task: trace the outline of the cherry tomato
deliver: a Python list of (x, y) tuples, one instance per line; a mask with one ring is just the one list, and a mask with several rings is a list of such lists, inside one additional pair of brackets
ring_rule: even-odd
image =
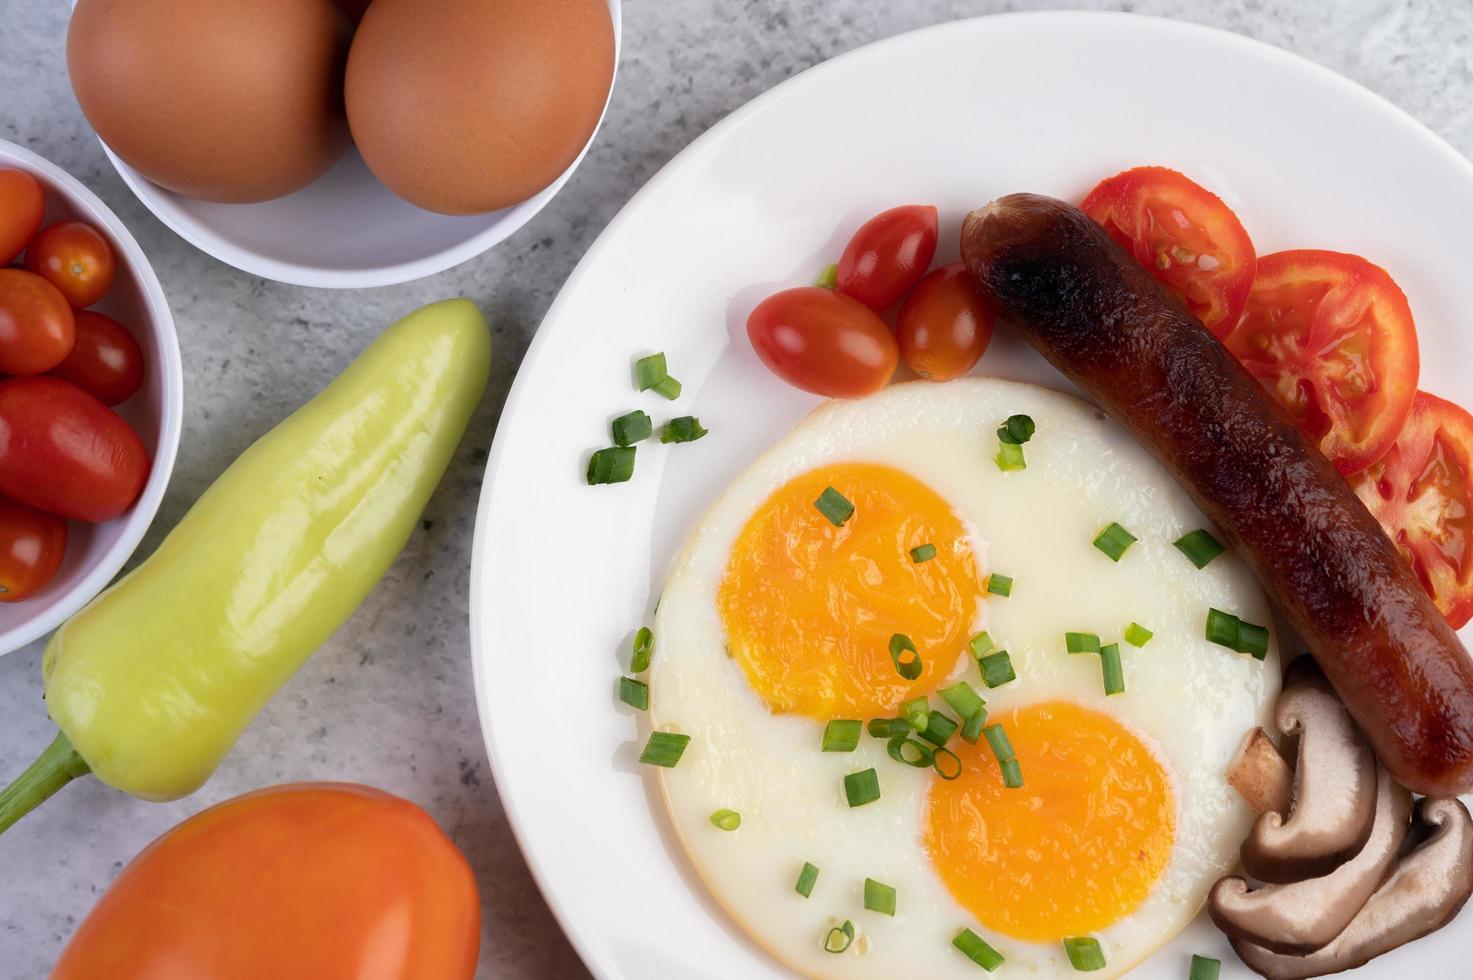
[(40, 227), (44, 212), (44, 193), (38, 181), (28, 173), (13, 169), (0, 169), (0, 266), (7, 265), (21, 253)]
[(793, 287), (768, 297), (753, 310), (747, 321), (748, 336), (759, 358), (778, 376), (802, 389), (828, 397), (856, 398), (882, 389), (894, 374), (899, 358), (896, 340), (889, 328), (868, 306), (826, 287)]
[(144, 376), (144, 357), (138, 342), (128, 330), (111, 317), (89, 310), (75, 311), (75, 340), (71, 352), (50, 374), (73, 383), (109, 406), (117, 405), (131, 397), (141, 387)]
[(872, 310), (884, 310), (898, 302), (924, 275), (935, 254), (938, 232), (938, 216), (936, 207), (911, 205), (893, 208), (876, 215), (859, 228), (846, 247), (838, 264), (836, 283), (838, 291), (859, 301)]
[(115, 263), (112, 247), (97, 230), (80, 221), (64, 221), (42, 229), (27, 248), (25, 264), (28, 269), (44, 277), (62, 293), (73, 308), (79, 309), (96, 303), (106, 294), (114, 279)]
[(1086, 197), (1080, 207), (1184, 302), (1190, 312), (1220, 339), (1228, 336), (1236, 325), (1255, 278), (1256, 253), (1252, 241), (1233, 211), (1219, 197), (1172, 169), (1151, 166), (1131, 169), (1101, 182)]
[(1473, 618), (1473, 417), (1465, 410), (1438, 397), (1418, 391), (1405, 425), (1386, 455), (1350, 479), (1351, 485), (1393, 540), (1451, 626), (1456, 630)]
[(43, 376), (0, 380), (0, 494), (70, 519), (94, 522), (108, 521), (124, 512), (140, 494), (150, 469), (147, 451), (138, 436), (127, 423), (90, 394), (59, 378)]
[(1315, 250), (1298, 250), (1270, 254), (1259, 259), (1257, 278), (1238, 329), (1225, 341), (1231, 351), (1274, 395), (1300, 429), (1346, 475), (1370, 466), (1390, 448), (1410, 412), (1419, 374), (1418, 346), (1412, 315), (1405, 296), (1386, 271), (1355, 255)]
[(60, 364), (72, 348), (75, 336), (74, 315), (66, 300), (58, 290), (43, 278), (28, 271), (8, 268), (0, 270), (0, 374), (26, 375), (46, 372)]
[(62, 562), (67, 540), (67, 524), (63, 518), (11, 500), (0, 497), (0, 603), (18, 602), (36, 595), (53, 579)]
[(905, 364), (920, 377), (936, 381), (947, 381), (967, 373), (982, 356), (991, 339), (995, 319), (992, 311), (983, 301), (963, 265), (958, 263), (939, 268), (926, 275), (909, 294), (899, 312), (896, 330), (900, 354)]

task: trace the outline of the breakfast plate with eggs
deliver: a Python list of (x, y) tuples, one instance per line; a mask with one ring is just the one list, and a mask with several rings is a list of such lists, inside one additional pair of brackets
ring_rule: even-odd
[[(1299, 574), (1267, 563), (1210, 460), (1171, 461), (1161, 452), (1182, 419), (1124, 366), (1079, 364), (1030, 318), (1040, 290), (1007, 291), (1031, 266), (1011, 264), (996, 198), (1026, 190), (1078, 203), (1103, 177), (1145, 162), (1168, 164), (1252, 230), (1260, 273), (1289, 248), (1331, 248), (1375, 258), (1411, 303), (1421, 355), (1396, 426), (1414, 417), (1413, 388), (1470, 404), (1467, 267), (1473, 252), (1453, 216), (1473, 212), (1473, 167), (1407, 116), (1336, 75), (1270, 47), (1204, 28), (1123, 14), (1006, 15), (948, 24), (863, 48), (811, 70), (744, 107), (684, 151), (623, 209), (573, 273), (531, 346), (499, 425), (477, 524), (471, 595), (475, 683), (500, 798), (547, 900), (590, 970), (599, 977), (1249, 977), (1245, 959), (1289, 977), (1313, 945), (1266, 938), (1214, 896), (1263, 820), (1229, 774), (1250, 731), (1303, 732), (1293, 814), (1334, 764), (1322, 733), (1348, 708), (1373, 746), (1341, 752), (1341, 781), (1364, 797), (1365, 826), (1332, 865), (1369, 859), (1377, 771), (1432, 797), (1437, 779), (1420, 784), (1333, 664), (1314, 725), (1293, 730), (1284, 666), (1322, 634), (1281, 596)], [(846, 292), (845, 243), (864, 219), (898, 203), (934, 204), (936, 267), (964, 261), (1005, 305), (963, 377), (936, 382), (908, 354), (898, 374), (850, 332), (831, 356), (885, 368), (876, 388), (838, 399), (831, 379), (789, 385), (795, 336), (752, 326), (767, 298), (798, 282)], [(1365, 936), (1355, 905), (1315, 949), (1370, 976), (1453, 975), (1467, 923), (1426, 922), (1418, 940), (1390, 953)], [(1368, 421), (1340, 457), (1322, 426), (1313, 437), (1342, 473), (1376, 436)], [(1140, 328), (1201, 331), (1209, 369), (1221, 350), (1195, 319)], [(1413, 443), (1391, 430), (1377, 453), (1410, 459)], [(1306, 444), (1287, 422), (1264, 437), (1302, 453)], [(1396, 472), (1383, 462), (1365, 486), (1391, 486)], [(1399, 305), (1365, 314), (1390, 331)], [(1193, 267), (1221, 278), (1232, 271), (1205, 256)], [(1314, 479), (1341, 478), (1322, 458)]]

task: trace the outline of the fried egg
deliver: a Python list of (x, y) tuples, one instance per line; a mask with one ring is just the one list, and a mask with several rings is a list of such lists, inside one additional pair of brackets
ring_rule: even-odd
[[(1268, 601), (1243, 564), (1228, 552), (1200, 570), (1171, 543), (1207, 522), (1169, 475), (1113, 423), (1081, 400), (1036, 386), (984, 378), (899, 384), (862, 401), (826, 403), (745, 471), (699, 521), (675, 561), (657, 607), (648, 726), (691, 736), (677, 766), (658, 770), (672, 826), (709, 891), (752, 939), (788, 967), (810, 977), (986, 976), (953, 941), (970, 934), (1005, 959), (1000, 973), (1044, 978), (1076, 975), (1063, 940), (1095, 939), (1106, 962), (1098, 977), (1117, 977), (1166, 942), (1197, 913), (1212, 882), (1229, 869), (1253, 816), (1226, 784), (1223, 771), (1246, 730), (1267, 723), (1281, 675), (1273, 642), (1263, 662), (1205, 640), (1209, 607), (1269, 625)], [(953, 779), (893, 759), (887, 739), (864, 733), (851, 751), (822, 751), (828, 721), (894, 718), (907, 700), (927, 695), (929, 708), (958, 720), (938, 691), (962, 680), (985, 699), (989, 722), (1007, 735), (1023, 785), (1008, 787), (990, 738), (946, 740), (961, 772)], [(1125, 691), (1106, 695), (1102, 655), (1066, 651), (1066, 632), (1091, 633), (1119, 648)], [(1022, 470), (1000, 469), (998, 427), (1015, 414), (1035, 421)], [(1015, 678), (987, 687), (972, 646), (989, 653), (1006, 650)], [(1116, 562), (1093, 543), (1112, 522), (1137, 538)], [(1139, 647), (1122, 639), (1133, 623), (1153, 634)], [(870, 769), (879, 798), (866, 801)]]

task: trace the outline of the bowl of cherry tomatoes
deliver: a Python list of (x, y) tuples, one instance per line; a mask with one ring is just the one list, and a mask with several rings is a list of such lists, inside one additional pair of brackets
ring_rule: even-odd
[(112, 581), (141, 541), (161, 502), (177, 451), (182, 419), (182, 364), (173, 319), (159, 282), (137, 242), (99, 198), (66, 172), (25, 148), (0, 140), (0, 655), (21, 647), (57, 627)]

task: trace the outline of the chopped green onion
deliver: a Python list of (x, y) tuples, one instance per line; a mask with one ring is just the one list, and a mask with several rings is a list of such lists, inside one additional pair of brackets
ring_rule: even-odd
[(1020, 445), (1008, 443), (1001, 443), (999, 450), (995, 457), (995, 462), (1000, 471), (1007, 472), (1020, 471), (1026, 469), (1026, 463), (1023, 450)]
[(911, 730), (918, 732), (923, 731), (929, 723), (929, 705), (926, 696), (920, 696), (902, 703), (901, 712)]
[(1101, 647), (1100, 653), (1102, 669), (1104, 691), (1107, 696), (1123, 693), (1125, 689), (1122, 664), (1118, 644), (1112, 644)]
[(963, 929), (953, 940), (953, 945), (978, 966), (990, 972), (996, 971), (1004, 962), (1004, 957), (984, 940), (970, 929)]
[(1238, 646), (1239, 632), (1241, 622), (1236, 616), (1214, 608), (1209, 608), (1205, 630), (1205, 638), (1210, 642), (1236, 650)]
[(1191, 968), (1189, 980), (1219, 980), (1221, 964), (1220, 960), (1193, 954), (1191, 962)]
[(896, 906), (896, 890), (892, 887), (879, 882), (867, 877), (864, 881), (864, 906), (866, 910), (878, 912), (885, 915), (894, 917)]
[(976, 744), (984, 729), (988, 718), (987, 710), (984, 706), (966, 719), (961, 731), (961, 737), (970, 744)]
[(842, 527), (853, 514), (855, 510), (854, 505), (833, 487), (829, 485), (815, 502), (815, 506), (835, 527)]
[(908, 735), (912, 730), (905, 718), (877, 718), (870, 720), (867, 724), (867, 731), (872, 737), (884, 739)]
[(1097, 653), (1100, 649), (1100, 640), (1097, 634), (1081, 632), (1066, 632), (1065, 636), (1067, 652), (1071, 654), (1090, 652)]
[(1063, 939), (1063, 945), (1070, 961), (1076, 971), (1089, 972), (1100, 970), (1106, 966), (1105, 957), (1098, 941), (1091, 937), (1072, 937)]
[(1246, 622), (1240, 620), (1237, 650), (1241, 653), (1246, 653), (1261, 661), (1265, 659), (1268, 651), (1269, 631), (1266, 627)]
[(652, 432), (652, 423), (649, 415), (642, 411), (637, 410), (614, 419), (611, 424), (613, 442), (620, 447), (627, 447), (650, 436)]
[(979, 659), (989, 651), (993, 649), (994, 644), (990, 636), (985, 630), (974, 635), (969, 642), (969, 646), (974, 659)]
[(941, 778), (950, 781), (959, 777), (962, 771), (962, 764), (958, 756), (950, 750), (943, 747), (937, 747), (933, 753), (933, 762), (932, 767)]
[(982, 672), (984, 682), (988, 688), (995, 688), (1014, 680), (1016, 676), (1009, 654), (1005, 649), (983, 657), (979, 662), (979, 666)]
[(1003, 726), (1000, 723), (988, 726), (984, 730), (984, 734), (995, 756), (999, 762), (1011, 760), (1016, 758), (1015, 752)]
[(672, 377), (667, 376), (652, 386), (652, 390), (669, 400), (676, 400), (682, 392), (682, 385), (678, 380)]
[(1021, 445), (1027, 443), (1032, 437), (1036, 430), (1036, 425), (1029, 415), (1011, 415), (997, 431), (998, 439), (1005, 445)]
[(986, 584), (986, 592), (1004, 597), (1010, 597), (1013, 585), (1013, 577), (994, 573), (988, 576)]
[(1118, 562), (1127, 550), (1137, 539), (1119, 523), (1111, 522), (1093, 540), (1094, 547), (1101, 551), (1113, 561)]
[(723, 808), (716, 811), (710, 817), (711, 823), (719, 829), (730, 832), (738, 829), (741, 823), (741, 817), (739, 813), (730, 809)]
[(854, 927), (851, 921), (847, 920), (840, 926), (834, 927), (829, 930), (824, 941), (824, 948), (827, 953), (840, 954), (848, 950), (854, 938)]
[(641, 763), (667, 768), (674, 768), (680, 760), (690, 741), (690, 735), (667, 732), (655, 731), (651, 735), (639, 759)]
[(859, 720), (834, 719), (827, 723), (822, 736), (822, 752), (853, 752), (859, 744), (862, 726)]
[(844, 777), (844, 788), (847, 801), (851, 808), (861, 806), (878, 800), (880, 796), (877, 772), (874, 768), (864, 770), (849, 774)]
[(652, 658), (653, 634), (649, 627), (641, 627), (635, 634), (633, 642), (633, 652), (631, 664), (631, 672), (640, 673), (648, 669)]
[(911, 639), (904, 634), (897, 633), (892, 635), (889, 644), (889, 652), (896, 669), (900, 676), (908, 680), (913, 680), (919, 677), (923, 668), (922, 660)]
[(636, 361), (635, 368), (636, 385), (639, 391), (645, 391), (650, 389), (668, 376), (667, 366), (665, 354), (661, 352), (644, 357)]
[(933, 710), (929, 712), (927, 727), (920, 733), (920, 737), (938, 747), (944, 746), (958, 729), (958, 723), (938, 711)]
[(617, 446), (598, 450), (591, 455), (588, 465), (586, 479), (587, 485), (600, 485), (626, 482), (633, 476), (636, 450), (633, 446)]
[(913, 563), (922, 563), (933, 559), (937, 554), (937, 550), (933, 543), (926, 543), (910, 550), (909, 553)]
[(912, 767), (921, 768), (928, 768), (933, 764), (934, 753), (932, 749), (924, 744), (902, 735), (889, 740), (887, 744), (887, 752), (893, 760)]
[(1210, 562), (1225, 551), (1225, 547), (1210, 533), (1203, 528), (1190, 532), (1172, 543), (1180, 551), (1199, 569), (1205, 568)]
[(965, 681), (960, 681), (954, 685), (941, 689), (940, 695), (960, 718), (969, 719), (985, 706), (985, 700)]
[(819, 868), (811, 863), (805, 862), (801, 870), (795, 885), (795, 891), (806, 898), (810, 897), (819, 874)]
[(690, 416), (672, 418), (662, 429), (661, 444), (693, 442), (708, 434), (708, 430), (703, 427), (697, 418)]
[(822, 288), (833, 289), (837, 286), (837, 264), (831, 264), (823, 269), (816, 281), (814, 284)]
[(1153, 632), (1137, 623), (1132, 622), (1123, 633), (1125, 641), (1136, 647), (1143, 647), (1154, 636)]
[(1024, 784), (1020, 764), (1016, 759), (1010, 759), (999, 763), (1000, 769), (1005, 787), (1010, 788), (1021, 788)]
[(649, 689), (647, 683), (628, 677), (621, 677), (619, 684), (619, 696), (621, 701), (638, 710), (647, 710), (649, 699)]

